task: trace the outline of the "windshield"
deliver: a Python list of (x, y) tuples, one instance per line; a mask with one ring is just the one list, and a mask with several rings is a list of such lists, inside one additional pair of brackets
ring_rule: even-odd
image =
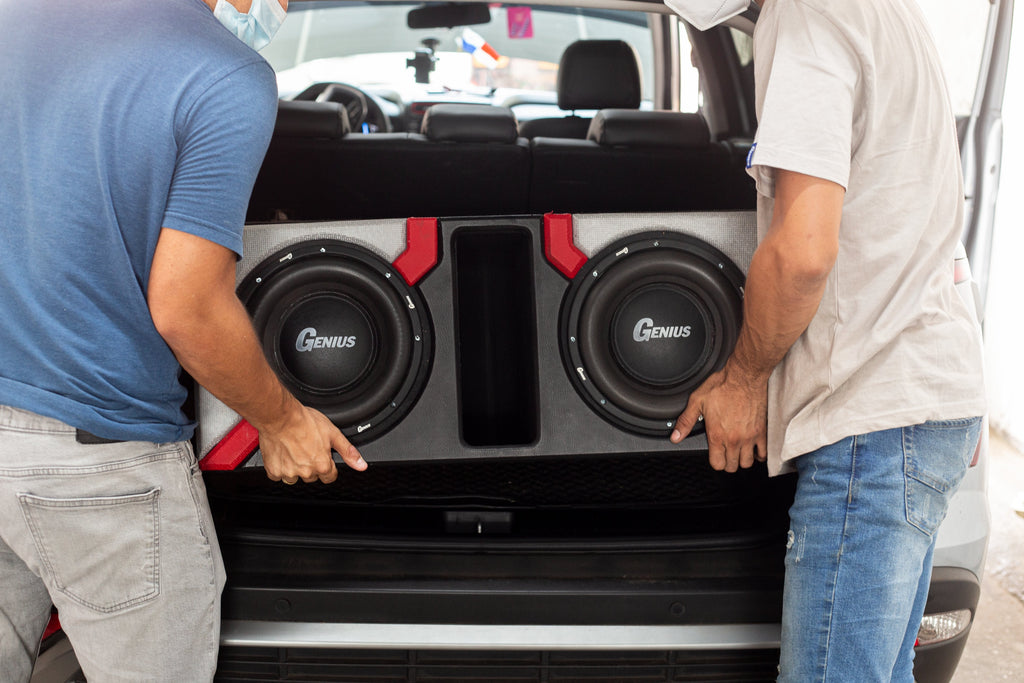
[[(289, 98), (315, 83), (340, 82), (361, 86), (385, 86), (403, 95), (433, 91), (461, 91), (488, 95), (499, 89), (550, 94), (543, 101), (555, 100), (558, 62), (566, 46), (579, 39), (622, 39), (635, 48), (641, 64), (643, 97), (648, 100), (653, 89), (653, 53), (646, 13), (576, 8), (490, 4), (491, 22), (467, 27), (415, 29), (407, 28), (406, 14), (423, 3), (393, 4), (346, 2), (295, 2), (290, 3), (288, 18), (271, 44), (261, 52), (278, 74), (280, 97)], [(430, 45), (437, 60), (425, 83), (417, 83), (416, 72), (408, 61)]]

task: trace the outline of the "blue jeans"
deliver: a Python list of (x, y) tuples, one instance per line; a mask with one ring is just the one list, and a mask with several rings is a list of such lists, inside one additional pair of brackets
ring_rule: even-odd
[(796, 459), (798, 477), (787, 550), (779, 682), (789, 683), (826, 682), (913, 682), (914, 646), (929, 587), (935, 533), (945, 516), (950, 498), (959, 486), (977, 445), (981, 427), (980, 417), (927, 423), (847, 438)]
[(60, 619), (88, 679), (100, 683), (199, 683), (212, 680), (218, 651), (221, 592), (225, 575), (200, 472), (189, 443), (154, 444), (141, 441), (89, 446), (76, 442), (75, 429), (58, 421), (6, 406), (0, 408), (0, 682), (17, 683), (29, 680), (39, 640), (49, 617), (51, 600), (58, 607)]

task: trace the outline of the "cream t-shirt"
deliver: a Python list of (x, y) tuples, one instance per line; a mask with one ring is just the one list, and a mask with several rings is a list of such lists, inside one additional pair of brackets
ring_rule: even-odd
[(758, 235), (763, 238), (772, 217), (775, 169), (790, 170), (836, 182), (846, 188), (839, 238), (838, 256), (816, 316), (770, 377), (768, 408), (768, 463), (772, 475), (791, 469), (791, 459), (849, 436), (928, 421), (982, 415), (986, 410), (980, 328), (954, 287), (953, 262), (962, 227), (964, 194), (955, 125), (938, 56), (924, 17), (913, 0), (768, 0), (753, 33), (758, 132), (747, 166), (758, 186)]

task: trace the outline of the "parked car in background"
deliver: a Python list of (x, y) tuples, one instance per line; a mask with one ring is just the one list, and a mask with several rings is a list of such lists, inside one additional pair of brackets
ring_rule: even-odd
[[(277, 128), (252, 197), (238, 282), (268, 356), (291, 390), (335, 420), (371, 464), (366, 474), (342, 473), (336, 483), (286, 487), (265, 479), (255, 431), (205, 391), (195, 389), (196, 441), (227, 566), (219, 681), (774, 681), (778, 659), (783, 569), (793, 477), (768, 478), (763, 465), (731, 475), (709, 469), (705, 437), (698, 432), (676, 447), (667, 438), (688, 394), (727, 357), (739, 326), (744, 275), (755, 245), (754, 188), (743, 167), (755, 130), (751, 36), (756, 10), (706, 32), (695, 31), (654, 0), (574, 0), (549, 4), (292, 1), (282, 32), (263, 53), (277, 71), (281, 98)], [(963, 251), (949, 266), (963, 295), (982, 316), (999, 161), (1002, 98), (1012, 0), (925, 2), (946, 62), (961, 141), (968, 204)], [(949, 681), (973, 622), (988, 539), (985, 438), (938, 537), (933, 582), (917, 648), (917, 680)], [(67, 642), (58, 630), (44, 642), (34, 682), (79, 680)]]

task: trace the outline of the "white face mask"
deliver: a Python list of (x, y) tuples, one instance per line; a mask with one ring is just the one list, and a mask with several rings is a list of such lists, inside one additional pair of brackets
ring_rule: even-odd
[(226, 0), (218, 0), (214, 10), (214, 16), (236, 36), (254, 50), (261, 50), (269, 43), (285, 19), (286, 13), (279, 0), (253, 0), (248, 14), (241, 13)]
[(745, 11), (751, 5), (750, 0), (665, 0), (665, 4), (681, 17), (697, 29), (703, 31), (715, 26)]

